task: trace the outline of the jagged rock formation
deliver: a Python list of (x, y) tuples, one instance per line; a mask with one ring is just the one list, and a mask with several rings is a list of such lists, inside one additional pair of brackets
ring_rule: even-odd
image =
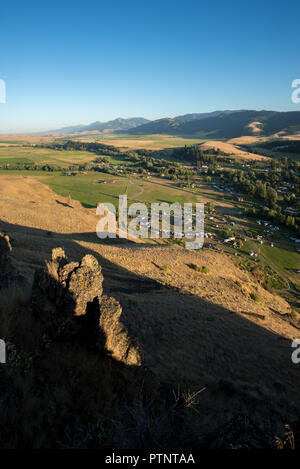
[(96, 258), (91, 255), (87, 255), (79, 262), (68, 262), (65, 252), (60, 247), (52, 251), (52, 260), (46, 264), (46, 269), (42, 269), (36, 272), (33, 288), (33, 303), (36, 314), (45, 321), (49, 323), (49, 330), (52, 330), (51, 335), (65, 335), (72, 336), (80, 334), (88, 340), (90, 344), (106, 350), (116, 359), (130, 365), (141, 365), (140, 353), (137, 345), (132, 343), (127, 330), (125, 316), (120, 305), (114, 298), (103, 295), (103, 277), (101, 268)]
[[(0, 367), (0, 448), (71, 447), (85, 447), (94, 441), (94, 433), (88, 430), (94, 426), (97, 430), (97, 418), (105, 420), (115, 406), (133, 402), (141, 389), (154, 389), (153, 379), (142, 366), (138, 347), (130, 340), (121, 306), (114, 298), (103, 295), (103, 279), (102, 270), (96, 258), (87, 254), (80, 262), (69, 262), (62, 248), (53, 249), (51, 261), (35, 272), (32, 284), (10, 264), (11, 245), (8, 236), (0, 236), (0, 254), (2, 270), (0, 276), (0, 338), (6, 341), (8, 363)], [(103, 445), (102, 436), (97, 437), (96, 445)]]
[(103, 277), (101, 269), (97, 260), (91, 255), (87, 255), (79, 262), (74, 262), (68, 263), (65, 253), (61, 248), (53, 249), (52, 256), (52, 262), (47, 264), (48, 271), (63, 289), (64, 294), (68, 296), (74, 303), (74, 315), (78, 316), (83, 315), (86, 313), (87, 304), (91, 302), (96, 298), (100, 301), (102, 293), (102, 287)]
[(105, 345), (107, 350), (110, 351), (115, 358), (129, 365), (141, 365), (142, 361), (141, 354), (139, 347), (133, 343), (127, 331), (125, 318), (120, 303), (112, 297), (103, 296), (100, 305), (100, 328), (104, 331), (106, 340)]
[(141, 357), (139, 348), (130, 338), (127, 329), (125, 315), (119, 302), (113, 298), (103, 295), (103, 276), (101, 267), (95, 257), (89, 254), (85, 256), (78, 262), (69, 262), (63, 248), (53, 249), (51, 262), (46, 262), (46, 267), (35, 272), (33, 285), (13, 267), (10, 257), (12, 250), (9, 237), (0, 234), (0, 264), (1, 268), (0, 297), (1, 303), (0, 310), (3, 314), (2, 323), (8, 323), (3, 333), (17, 335), (22, 333), (22, 317), (18, 313), (19, 308), (26, 303), (32, 312), (33, 318), (27, 312), (26, 321), (31, 320), (31, 327), (38, 328), (35, 320), (39, 320), (40, 334), (48, 337), (52, 340), (75, 337), (80, 341), (84, 341), (90, 346), (105, 350), (116, 359), (124, 363), (132, 365), (141, 365)]

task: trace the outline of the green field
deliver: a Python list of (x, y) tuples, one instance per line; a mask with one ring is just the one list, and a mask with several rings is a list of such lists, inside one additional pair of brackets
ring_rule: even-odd
[[(136, 178), (118, 177), (106, 173), (96, 172), (90, 172), (86, 175), (79, 174), (75, 176), (62, 176), (60, 172), (51, 172), (27, 170), (0, 170), (0, 175), (10, 175), (23, 177), (28, 176), (38, 177), (39, 181), (49, 186), (55, 192), (59, 195), (66, 197), (70, 195), (72, 199), (80, 201), (86, 208), (96, 207), (99, 202), (109, 202), (118, 205), (118, 195), (127, 194), (128, 198), (131, 202), (135, 201), (144, 202), (166, 202), (170, 203), (177, 202), (197, 202), (197, 195), (175, 188), (170, 185), (161, 183), (156, 183)], [(103, 183), (104, 180), (117, 181), (114, 183)]]
[(20, 163), (32, 163), (32, 160), (29, 159), (24, 157), (15, 157), (11, 156), (13, 157), (6, 157), (8, 158), (2, 157), (0, 157), (0, 165), (7, 165), (12, 164), (12, 165)]
[(0, 147), (0, 164), (12, 164), (30, 162), (37, 164), (55, 164), (63, 167), (67, 167), (73, 163), (79, 163), (90, 162), (97, 157), (93, 154), (88, 152), (74, 151), (57, 151), (45, 148), (21, 147), (15, 146), (17, 147)]
[(291, 281), (297, 285), (300, 285), (300, 275), (296, 274), (296, 270), (300, 269), (300, 254), (295, 251), (281, 247), (275, 246), (273, 248), (270, 246), (265, 244), (261, 245), (259, 243), (255, 243), (257, 246), (257, 250), (262, 253), (264, 257), (278, 269), (288, 277)]
[[(197, 201), (195, 195), (167, 185), (161, 185), (135, 178), (117, 177), (105, 173), (97, 172), (91, 172), (87, 175), (67, 176), (63, 176), (59, 174), (52, 174), (38, 178), (43, 183), (48, 185), (56, 193), (65, 197), (70, 195), (72, 199), (78, 200), (86, 207), (96, 207), (99, 202), (109, 202), (118, 205), (118, 195), (127, 194), (128, 198), (131, 202), (135, 201), (144, 202), (180, 202), (180, 203)], [(111, 181), (106, 184), (102, 181)]]
[(8, 145), (21, 145), (27, 143), (23, 140), (0, 140), (0, 146), (1, 144)]
[[(114, 176), (110, 174), (91, 171), (87, 174), (78, 174), (74, 176), (63, 176), (60, 171), (51, 172), (28, 170), (9, 170), (1, 169), (0, 174), (38, 177), (41, 182), (47, 185), (58, 194), (64, 196), (71, 196), (73, 200), (78, 200), (86, 207), (96, 207), (99, 202), (109, 202), (117, 204), (119, 195), (126, 193), (130, 201), (153, 202), (166, 202), (171, 203), (177, 201), (181, 203), (198, 200), (196, 195), (172, 186), (166, 182), (159, 180), (154, 183), (146, 179), (131, 177)], [(91, 162), (99, 155), (83, 151), (64, 151), (41, 148), (17, 146), (15, 147), (0, 147), (0, 165), (5, 165), (21, 163), (34, 163), (39, 165), (48, 164), (56, 165), (66, 169), (69, 165)], [(122, 155), (105, 156), (106, 161), (114, 165), (121, 165), (124, 161)], [(107, 180), (114, 181), (114, 183), (102, 183)], [(126, 164), (133, 164), (126, 161)]]

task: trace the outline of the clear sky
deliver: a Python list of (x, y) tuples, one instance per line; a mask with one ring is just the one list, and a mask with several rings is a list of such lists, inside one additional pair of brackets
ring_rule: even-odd
[(48, 1), (3, 1), (0, 8), (0, 79), (5, 80), (7, 88), (7, 104), (0, 104), (0, 132), (46, 130), (72, 124), (87, 124), (96, 120), (107, 120), (119, 117), (141, 116), (152, 119), (194, 112), (204, 112), (223, 109), (253, 109), (300, 110), (300, 105), (291, 103), (291, 82), (300, 76), (300, 2), (292, 0), (211, 1), (191, 0), (142, 0), (78, 1), (74, 0)]

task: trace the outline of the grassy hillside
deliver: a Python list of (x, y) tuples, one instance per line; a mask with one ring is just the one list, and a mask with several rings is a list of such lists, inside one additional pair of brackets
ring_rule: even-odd
[(152, 150), (158, 150), (166, 148), (180, 147), (202, 143), (204, 140), (200, 138), (187, 138), (164, 134), (152, 135), (132, 135), (125, 133), (127, 134), (110, 134), (98, 136), (85, 136), (76, 138), (76, 140), (85, 141), (93, 141), (115, 146), (125, 150), (147, 149)]
[(10, 146), (6, 147), (0, 147), (0, 165), (9, 164), (29, 162), (41, 165), (42, 164), (49, 164), (58, 165), (62, 167), (67, 167), (73, 163), (82, 163), (91, 161), (96, 157), (92, 154), (87, 152), (75, 151), (58, 151), (46, 148), (40, 148), (17, 146)]
[[(13, 262), (17, 269), (16, 281), (35, 282), (26, 299), (14, 294), (14, 301), (7, 302), (7, 284), (3, 284), (0, 306), (0, 334), (9, 344), (9, 362), (0, 369), (3, 389), (0, 407), (2, 418), (0, 424), (2, 446), (9, 447), (118, 448), (155, 447), (158, 440), (161, 448), (171, 448), (178, 439), (183, 448), (222, 447), (275, 447), (275, 436), (282, 434), (283, 424), (292, 421), (300, 409), (297, 393), (300, 369), (291, 362), (291, 341), (299, 331), (290, 306), (284, 299), (265, 290), (250, 271), (240, 270), (232, 254), (216, 252), (208, 249), (192, 252), (179, 246), (144, 246), (121, 241), (103, 243), (96, 237), (95, 228), (98, 218), (93, 210), (85, 209), (76, 201), (61, 197), (35, 178), (1, 174), (0, 195), (0, 230), (9, 235), (13, 246)], [(52, 249), (63, 247), (69, 263), (62, 272), (76, 273), (70, 282), (57, 275), (57, 268), (51, 260)], [(84, 313), (80, 316), (75, 316), (69, 292), (77, 278), (85, 301), (76, 304)], [(98, 330), (91, 320), (95, 315), (100, 332), (106, 331), (104, 344), (96, 342)], [(97, 303), (88, 296), (92, 293), (100, 296)], [(103, 274), (100, 293), (97, 283), (93, 284)], [(84, 265), (80, 259), (88, 254)], [(125, 335), (127, 343), (121, 347)]]
[(127, 133), (134, 135), (145, 134), (156, 134), (165, 133), (173, 135), (188, 136), (197, 135), (214, 139), (219, 138), (234, 138), (246, 135), (270, 135), (281, 131), (290, 132), (295, 132), (300, 130), (300, 112), (288, 112), (260, 111), (244, 110), (246, 111), (226, 112), (216, 116), (180, 122), (175, 119), (162, 119), (148, 123), (130, 130)]
[(300, 161), (300, 140), (284, 139), (273, 139), (269, 141), (260, 142), (256, 142), (248, 144), (247, 147), (250, 151), (254, 151), (258, 153), (263, 154), (277, 158), (286, 157), (295, 160)]
[(196, 196), (170, 186), (148, 182), (133, 178), (121, 178), (98, 172), (92, 172), (87, 175), (79, 175), (75, 177), (56, 175), (43, 177), (40, 181), (49, 186), (58, 194), (64, 196), (70, 195), (72, 199), (79, 200), (85, 207), (96, 207), (99, 202), (109, 202), (118, 205), (118, 196), (121, 194), (127, 194), (129, 200), (144, 202), (180, 202), (180, 203), (196, 201)]

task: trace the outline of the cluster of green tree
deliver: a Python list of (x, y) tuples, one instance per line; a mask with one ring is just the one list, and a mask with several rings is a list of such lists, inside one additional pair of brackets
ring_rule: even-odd
[(107, 156), (100, 156), (96, 157), (93, 161), (93, 163), (107, 163), (108, 161)]
[[(116, 147), (112, 145), (107, 145), (102, 143), (92, 142), (85, 142), (70, 140), (66, 140), (68, 141), (53, 142), (35, 145), (35, 147), (40, 148), (47, 148), (52, 149), (58, 151), (84, 151), (93, 153), (97, 155), (108, 156), (122, 156), (125, 161), (127, 157), (129, 159), (134, 159), (138, 160), (140, 156), (141, 157), (157, 158), (166, 157), (170, 151), (166, 150), (158, 150), (138, 149), (134, 151), (129, 151), (125, 152)], [(93, 161), (98, 162), (104, 162), (97, 158)]]
[(85, 142), (70, 140), (63, 142), (53, 142), (35, 145), (35, 147), (40, 148), (47, 148), (52, 149), (58, 151), (84, 151), (93, 153), (98, 154), (112, 156), (120, 153), (119, 149), (111, 145), (106, 145), (101, 143), (91, 142)]
[(277, 152), (283, 152), (300, 154), (300, 141), (298, 140), (272, 140), (274, 141), (269, 141), (263, 142), (259, 144), (259, 148), (263, 148), (271, 150)]
[[(0, 165), (0, 169), (13, 170), (22, 170), (39, 171), (43, 171), (52, 172), (59, 171), (63, 170), (63, 168), (57, 165), (50, 164), (46, 164), (40, 165), (33, 163), (15, 163), (13, 164), (6, 164)], [(75, 166), (72, 166), (71, 169), (75, 169)]]
[[(151, 158), (144, 156), (140, 156), (135, 152), (128, 152), (124, 154), (124, 162), (121, 168), (124, 175), (135, 172), (141, 174), (153, 173), (170, 179), (176, 180), (179, 178), (185, 178), (193, 175), (195, 172), (188, 169), (179, 163), (156, 158)], [(112, 174), (116, 174), (120, 172), (120, 166), (111, 164), (104, 155), (94, 158), (93, 162), (89, 162), (78, 164), (74, 164), (64, 168), (58, 165), (46, 164), (40, 165), (33, 163), (18, 163), (0, 166), (1, 169), (14, 170), (23, 170), (38, 171), (57, 172), (61, 171), (63, 175), (69, 175), (70, 172), (83, 171), (95, 171), (104, 172)]]
[[(288, 190), (288, 192), (293, 192), (296, 198), (300, 193), (300, 177), (299, 173), (300, 167), (300, 163), (286, 158), (284, 158), (279, 161), (273, 160), (270, 165), (269, 163), (260, 166), (260, 168), (253, 167), (248, 170), (241, 169), (229, 171), (223, 171), (217, 170), (216, 173), (222, 180), (230, 182), (238, 187), (242, 191), (253, 195), (257, 195), (261, 198), (266, 198), (267, 185), (269, 186), (277, 191), (284, 185)], [(207, 174), (212, 174), (209, 170)], [(283, 194), (283, 198), (287, 197)]]
[[(217, 162), (233, 162), (233, 159), (228, 158), (229, 155), (218, 149), (212, 149), (206, 150), (200, 149), (197, 145), (181, 147), (176, 149), (171, 152), (168, 150), (157, 150), (139, 149), (132, 151), (123, 152), (118, 148), (111, 145), (106, 145), (102, 143), (90, 142), (85, 142), (70, 140), (62, 142), (53, 142), (35, 145), (36, 147), (52, 149), (58, 151), (82, 151), (91, 152), (98, 155), (107, 156), (122, 156), (122, 158), (130, 160), (139, 161), (140, 157), (161, 159), (171, 154), (172, 154), (172, 158), (180, 162), (181, 161), (189, 162), (196, 165), (201, 166), (202, 163), (216, 165)], [(99, 163), (105, 161), (97, 159), (93, 161)]]
[(271, 221), (277, 225), (281, 225), (294, 230), (300, 236), (300, 218), (289, 215), (284, 213), (282, 207), (278, 205), (273, 208), (263, 205), (258, 208), (256, 207), (252, 207), (245, 209), (245, 215), (257, 218), (262, 218)]
[(219, 149), (213, 149), (204, 150), (200, 148), (200, 147), (196, 145), (191, 145), (193, 146), (188, 146), (177, 148), (173, 151), (172, 156), (175, 160), (189, 162), (197, 166), (201, 166), (203, 162), (204, 163), (211, 164), (215, 165), (218, 162), (226, 161), (227, 163), (234, 160), (230, 158), (228, 154), (223, 152)]
[(147, 173), (156, 174), (159, 176), (168, 178), (174, 180), (181, 178), (186, 178), (190, 176), (195, 175), (195, 171), (185, 167), (181, 163), (177, 162), (169, 161), (164, 159), (151, 157), (132, 155), (131, 157), (127, 156), (127, 159), (132, 161), (133, 163), (128, 169), (141, 173)]
[[(222, 172), (217, 173), (220, 180), (235, 187), (239, 193), (246, 194), (259, 202), (259, 209), (254, 206), (246, 210), (247, 215), (268, 219), (274, 222), (294, 229), (299, 233), (300, 218), (295, 214), (300, 212), (300, 201), (299, 197), (300, 191), (300, 178), (297, 170), (300, 163), (286, 159), (279, 162), (273, 162), (268, 171), (256, 171), (252, 170), (248, 171), (239, 170)], [(287, 207), (291, 207), (295, 213), (291, 213), (286, 212)], [(282, 191), (279, 187), (283, 187), (287, 191)]]
[(277, 203), (278, 197), (277, 191), (270, 184), (260, 179), (256, 179), (256, 173), (254, 172), (245, 173), (244, 171), (233, 171), (231, 172), (225, 172), (221, 174), (221, 178), (225, 181), (231, 184), (237, 188), (239, 192), (253, 196), (259, 199), (266, 200), (272, 206)]

